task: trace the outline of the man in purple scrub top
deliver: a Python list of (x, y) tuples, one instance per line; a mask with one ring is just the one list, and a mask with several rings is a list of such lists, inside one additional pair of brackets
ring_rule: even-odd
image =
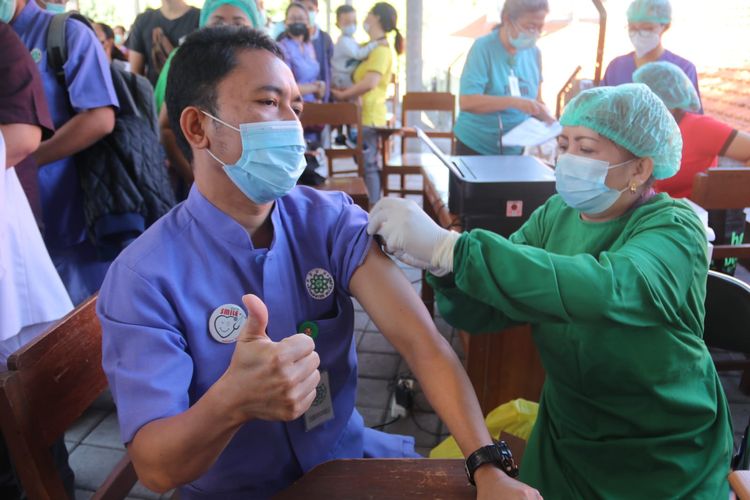
[(33, 156), (39, 168), (38, 177), (44, 227), (43, 237), (51, 258), (74, 304), (78, 304), (97, 291), (111, 262), (99, 260), (94, 245), (87, 239), (83, 207), (83, 194), (77, 173), (74, 155), (86, 149), (110, 133), (115, 126), (115, 110), (119, 105), (112, 82), (109, 64), (103, 49), (94, 31), (75, 19), (67, 19), (65, 27), (68, 56), (64, 68), (66, 85), (61, 85), (47, 61), (47, 33), (54, 14), (42, 9), (32, 0), (9, 0), (16, 5), (10, 24), (29, 51), (41, 75), (48, 106), (56, 131), (52, 137), (42, 142)]
[[(353, 297), (359, 301), (381, 331), (407, 361), (433, 407), (453, 433), (466, 457), (491, 442), (471, 384), (450, 345), (440, 334), (407, 278), (367, 235), (367, 215), (344, 194), (294, 186), (305, 165), (303, 132), (298, 117), (304, 105), (300, 91), (276, 44), (261, 32), (244, 28), (207, 28), (189, 35), (171, 63), (165, 104), (178, 142), (192, 166), (195, 180), (187, 199), (152, 226), (114, 261), (105, 279), (97, 306), (103, 329), (103, 364), (116, 402), (122, 437), (142, 483), (160, 493), (179, 487), (181, 500), (266, 498), (278, 492), (322, 462), (338, 458), (416, 457), (413, 439), (366, 428), (356, 408), (357, 358), (353, 336)], [(487, 463), (479, 467), (475, 476), (479, 498), (537, 498), (536, 492)]]
[(672, 17), (672, 10), (669, 0), (634, 0), (629, 7), (627, 13), (629, 36), (635, 50), (630, 53), (617, 57), (611, 61), (606, 70), (601, 85), (606, 86), (614, 86), (626, 83), (633, 83), (632, 76), (636, 69), (649, 62), (666, 61), (675, 64), (683, 70), (694, 86), (700, 97), (697, 72), (695, 65), (688, 60), (664, 48), (662, 44), (662, 36), (669, 29)]

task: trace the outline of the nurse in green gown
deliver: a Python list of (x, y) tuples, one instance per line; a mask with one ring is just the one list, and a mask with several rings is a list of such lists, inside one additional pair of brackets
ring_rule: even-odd
[(439, 228), (414, 202), (391, 198), (382, 200), (371, 212), (370, 232), (381, 235), (389, 251), (406, 262), (432, 271), (427, 281), (436, 289), (438, 308), (450, 324), (473, 333), (497, 331), (512, 323), (529, 322), (547, 375), (540, 401), (538, 418), (524, 454), (520, 479), (539, 490), (545, 498), (726, 499), (733, 439), (727, 401), (703, 339), (704, 304), (708, 264), (706, 238), (702, 224), (687, 204), (651, 190), (653, 180), (668, 178), (679, 170), (682, 144), (679, 129), (666, 107), (644, 84), (631, 84), (586, 90), (569, 103), (561, 119), (560, 154), (556, 168), (557, 192), (515, 233), (508, 238), (481, 229), (460, 234)]

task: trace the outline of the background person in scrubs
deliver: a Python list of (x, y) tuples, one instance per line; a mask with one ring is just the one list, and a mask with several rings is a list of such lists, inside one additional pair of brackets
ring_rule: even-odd
[(80, 303), (98, 290), (111, 262), (99, 260), (95, 247), (87, 238), (83, 208), (83, 194), (76, 169), (75, 156), (112, 132), (115, 124), (115, 110), (119, 105), (112, 82), (109, 62), (94, 32), (76, 19), (68, 19), (65, 26), (68, 57), (64, 65), (65, 85), (61, 84), (47, 61), (47, 33), (54, 14), (41, 9), (35, 1), (19, 0), (0, 0), (0, 5), (16, 5), (10, 24), (26, 46), (41, 75), (47, 102), (56, 132), (51, 138), (44, 140), (33, 156), (39, 168), (38, 178), (44, 225), (42, 234), (50, 256), (74, 304)]
[[(185, 195), (193, 181), (192, 170), (189, 163), (180, 150), (177, 144), (174, 132), (171, 128), (164, 103), (169, 69), (174, 56), (180, 48), (176, 48), (170, 55), (165, 64), (154, 89), (154, 95), (159, 116), (159, 123), (161, 134), (161, 141), (168, 159), (170, 167), (179, 177), (182, 182), (182, 189), (178, 189), (180, 199), (184, 199)], [(242, 26), (256, 28), (262, 28), (262, 17), (254, 0), (207, 0), (201, 10), (199, 28), (218, 26)]]
[(669, 178), (679, 170), (682, 141), (675, 121), (656, 95), (641, 83), (587, 90), (572, 100), (564, 110), (556, 171), (558, 195), (552, 197), (509, 239), (481, 229), (459, 235), (440, 228), (414, 204), (402, 199), (383, 200), (371, 213), (370, 231), (382, 235), (389, 250), (434, 272), (429, 281), (436, 289), (438, 306), (446, 321), (470, 332), (495, 332), (514, 322), (530, 322), (546, 373), (538, 416), (523, 458), (520, 478), (549, 498), (666, 498), (719, 499), (728, 497), (727, 473), (733, 446), (731, 423), (727, 402), (708, 351), (702, 339), (707, 261), (706, 237), (701, 222), (686, 203), (652, 191), (653, 180)]
[[(342, 193), (328, 193), (294, 185), (304, 166), (304, 137), (298, 117), (304, 103), (292, 75), (273, 40), (257, 31), (224, 27), (203, 29), (189, 36), (172, 62), (167, 91), (167, 109), (182, 148), (194, 167), (195, 182), (187, 200), (157, 222), (117, 258), (100, 292), (97, 310), (103, 326), (103, 364), (117, 405), (122, 437), (143, 484), (158, 492), (180, 487), (180, 499), (208, 498), (237, 499), (269, 497), (324, 461), (339, 458), (414, 456), (413, 439), (367, 429), (355, 407), (357, 373), (351, 296), (356, 298), (412, 368), (430, 402), (455, 435), (466, 456), (491, 442), (470, 382), (450, 345), (443, 339), (406, 277), (366, 234), (367, 215)], [(487, 464), (476, 471), (479, 498), (538, 498), (536, 492)]]
[(606, 86), (613, 86), (633, 82), (633, 74), (636, 69), (647, 63), (657, 61), (664, 61), (673, 63), (682, 69), (690, 80), (700, 96), (696, 66), (688, 60), (664, 48), (662, 44), (662, 38), (664, 34), (670, 27), (672, 18), (672, 9), (669, 0), (634, 0), (627, 9), (628, 29), (630, 38), (635, 50), (630, 53), (617, 57), (610, 62), (606, 69), (601, 85)]
[[(543, 29), (546, 16), (549, 10), (547, 0), (506, 0), (501, 12), (501, 25), (490, 33), (476, 40), (469, 53), (461, 76), (459, 101), (460, 111), (454, 130), (456, 141), (455, 151), (457, 155), (496, 155), (501, 153), (498, 139), (501, 133), (499, 119), (502, 120), (503, 133), (512, 129), (531, 115), (546, 121), (552, 120), (541, 98), (542, 67), (540, 50), (535, 45)], [(521, 154), (521, 148), (503, 148), (502, 154)]]

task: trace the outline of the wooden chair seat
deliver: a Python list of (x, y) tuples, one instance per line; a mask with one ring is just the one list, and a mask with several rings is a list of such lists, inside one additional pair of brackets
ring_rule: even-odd
[[(28, 498), (57, 500), (66, 498), (65, 488), (54, 463), (50, 448), (108, 386), (102, 366), (101, 328), (95, 310), (96, 298), (92, 297), (86, 301), (32, 342), (11, 355), (8, 360), (9, 371), (0, 375), (0, 424), (11, 457)], [(93, 497), (99, 499), (124, 499), (137, 480), (132, 463), (126, 453)]]

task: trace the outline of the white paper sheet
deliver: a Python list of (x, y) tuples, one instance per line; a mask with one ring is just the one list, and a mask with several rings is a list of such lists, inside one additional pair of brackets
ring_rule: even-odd
[(556, 137), (562, 132), (562, 126), (556, 121), (550, 124), (547, 124), (533, 117), (531, 117), (526, 120), (506, 133), (502, 138), (503, 146), (536, 146)]

